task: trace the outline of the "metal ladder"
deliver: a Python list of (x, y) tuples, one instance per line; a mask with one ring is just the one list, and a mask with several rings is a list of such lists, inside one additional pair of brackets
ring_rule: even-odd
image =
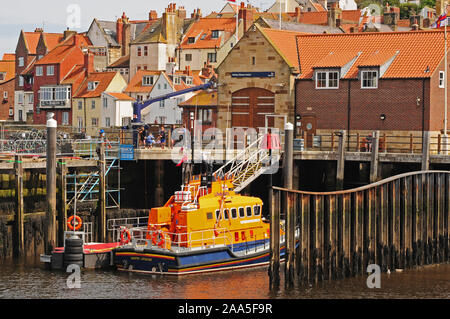
[(214, 172), (214, 175), (224, 178), (233, 178), (234, 191), (239, 192), (261, 175), (267, 172), (273, 168), (273, 164), (277, 164), (279, 162), (281, 155), (281, 150), (273, 150), (271, 155), (269, 150), (261, 147), (266, 134), (263, 134), (246, 148), (237, 154), (236, 156)]

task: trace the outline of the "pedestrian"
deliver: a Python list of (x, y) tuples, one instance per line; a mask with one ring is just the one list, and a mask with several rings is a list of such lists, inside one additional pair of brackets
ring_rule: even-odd
[(160, 136), (160, 144), (162, 149), (164, 149), (165, 142), (166, 138), (166, 134), (164, 126), (162, 126), (159, 134)]
[(153, 134), (150, 132), (148, 136), (146, 138), (146, 148), (152, 148), (152, 147), (155, 142), (155, 140)]
[(367, 152), (371, 152), (372, 148), (372, 135), (370, 134), (366, 137), (367, 145), (366, 150)]
[(139, 146), (144, 146), (145, 148), (145, 137), (144, 128), (142, 127), (140, 127), (138, 131), (139, 135)]

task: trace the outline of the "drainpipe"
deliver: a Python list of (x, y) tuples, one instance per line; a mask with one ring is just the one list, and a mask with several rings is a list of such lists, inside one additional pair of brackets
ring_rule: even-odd
[(422, 85), (422, 151), (423, 153), (424, 145), (424, 139), (425, 121), (424, 117), (425, 113), (425, 78), (423, 78)]
[(347, 143), (347, 151), (350, 151), (350, 129), (351, 117), (350, 119), (351, 113), (351, 102), (350, 98), (351, 94), (351, 81), (352, 80), (348, 79), (348, 95), (347, 116), (348, 117), (347, 122), (347, 130), (348, 134)]

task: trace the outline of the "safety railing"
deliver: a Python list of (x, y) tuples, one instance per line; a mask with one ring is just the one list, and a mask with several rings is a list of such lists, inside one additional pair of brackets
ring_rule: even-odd
[[(386, 153), (422, 154), (423, 140), (421, 133), (398, 135), (386, 133), (380, 130), (379, 139), (379, 152)], [(337, 131), (329, 133), (324, 133), (313, 135), (301, 134), (294, 142), (294, 150), (299, 151), (337, 151), (339, 146), (339, 139)], [(346, 136), (345, 150), (349, 152), (371, 152), (372, 148), (373, 134), (369, 134), (351, 133)], [(443, 134), (435, 134), (430, 136), (430, 154), (448, 154), (450, 150), (450, 137), (446, 139)]]
[(224, 228), (212, 229), (187, 232), (186, 227), (179, 227), (180, 232), (168, 232), (159, 230), (160, 224), (152, 224), (144, 227), (127, 227), (122, 225), (117, 228), (112, 229), (116, 234), (112, 237), (121, 242), (123, 235), (121, 237), (122, 232), (129, 231), (131, 237), (130, 243), (136, 246), (145, 247), (157, 247), (174, 251), (181, 251), (199, 249), (204, 249), (217, 246), (228, 246), (234, 252), (234, 247), (231, 234), (228, 229)]

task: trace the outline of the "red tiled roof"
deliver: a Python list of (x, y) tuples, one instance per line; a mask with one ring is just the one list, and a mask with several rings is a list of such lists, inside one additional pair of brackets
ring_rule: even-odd
[(80, 50), (78, 47), (66, 45), (62, 45), (55, 48), (46, 55), (41, 59), (35, 62), (35, 65), (42, 65), (60, 63), (66, 57), (74, 50)]
[(312, 68), (329, 68), (342, 67), (348, 63), (357, 56), (358, 53), (352, 52), (347, 52), (344, 51), (340, 52), (331, 52), (326, 56), (312, 65)]
[(323, 4), (317, 3), (312, 3), (315, 8), (318, 12), (325, 11), (326, 11), (322, 5)]
[(313, 74), (313, 67), (332, 52), (339, 54), (343, 53), (354, 54), (361, 53), (344, 78), (357, 78), (359, 65), (379, 65), (384, 63), (398, 52), (382, 77), (387, 78), (429, 78), (443, 58), (444, 42), (443, 31), (416, 31), (414, 32), (358, 33), (352, 34), (338, 34), (302, 35), (297, 37), (297, 43), (300, 57), (301, 73), (300, 78), (309, 79)]
[(148, 86), (146, 86), (142, 85), (142, 82), (143, 76), (148, 75), (154, 75), (158, 76), (160, 75), (162, 71), (161, 71), (140, 70), (136, 72), (136, 73), (131, 79), (127, 87), (125, 88), (124, 92), (129, 93), (147, 93), (151, 91), (153, 87), (152, 85)]
[(298, 70), (298, 55), (296, 43), (296, 36), (305, 34), (306, 33), (284, 30), (280, 30), (265, 28), (261, 28), (263, 34), (265, 34), (273, 44), (277, 50), (281, 53), (290, 65)]
[(298, 22), (301, 23), (310, 24), (327, 25), (327, 12), (325, 11), (321, 11), (319, 12), (301, 12), (300, 17)]
[[(236, 22), (236, 18), (200, 18), (199, 20), (193, 23), (186, 33), (181, 44), (181, 49), (193, 49), (214, 48), (216, 47), (220, 49), (222, 41), (220, 37), (216, 39), (212, 38), (212, 31), (215, 30), (225, 31), (225, 40), (234, 34), (235, 30)], [(191, 37), (196, 37), (195, 43), (188, 43), (188, 39)], [(201, 37), (206, 34), (204, 38)]]
[(179, 106), (217, 106), (218, 100), (216, 91), (211, 92), (205, 91), (201, 91), (186, 101), (179, 104)]
[(15, 61), (15, 54), (11, 53), (5, 53), (3, 56), (2, 60), (5, 61)]
[(5, 79), (2, 81), (0, 81), (0, 83), (3, 83), (8, 81), (14, 78), (15, 76), (15, 61), (5, 61), (1, 60), (0, 63), (0, 73), (6, 73)]
[(41, 33), (39, 32), (24, 32), (24, 40), (27, 48), (29, 52), (29, 54), (36, 54), (36, 50), (39, 40)]
[(85, 79), (85, 74), (86, 74), (84, 65), (78, 64), (71, 69), (67, 75), (61, 82), (61, 84), (68, 84), (72, 85), (72, 89), (73, 95), (77, 93), (81, 85)]
[(107, 94), (113, 97), (118, 100), (127, 101), (134, 101), (134, 99), (126, 94), (125, 93), (121, 93), (107, 92)]
[[(116, 72), (95, 72), (91, 73), (83, 83), (78, 91), (74, 96), (76, 98), (85, 98), (100, 97), (103, 92), (105, 92), (108, 87), (116, 75)], [(98, 82), (97, 87), (93, 90), (88, 90), (88, 82)]]

